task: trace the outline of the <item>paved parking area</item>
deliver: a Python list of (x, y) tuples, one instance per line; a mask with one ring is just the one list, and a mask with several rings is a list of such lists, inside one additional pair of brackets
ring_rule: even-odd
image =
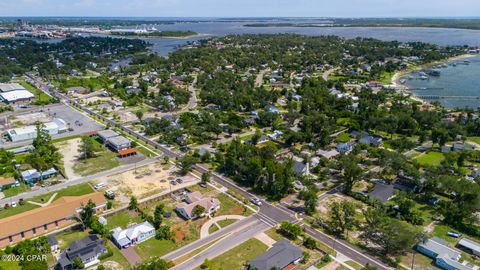
[[(103, 125), (93, 120), (84, 114), (66, 105), (62, 104), (58, 104), (54, 106), (49, 106), (43, 109), (38, 107), (35, 111), (39, 111), (43, 110), (43, 112), (48, 114), (51, 117), (55, 117), (63, 119), (73, 130), (65, 133), (54, 135), (53, 139), (68, 137), (83, 134), (100, 130), (104, 128)], [(14, 143), (10, 142), (7, 142), (2, 139), (0, 142), (0, 148), (10, 148), (22, 146), (26, 145), (31, 144), (31, 140), (23, 141)], [(19, 115), (23, 115), (31, 112), (19, 112)], [(2, 135), (6, 130), (1, 130)]]

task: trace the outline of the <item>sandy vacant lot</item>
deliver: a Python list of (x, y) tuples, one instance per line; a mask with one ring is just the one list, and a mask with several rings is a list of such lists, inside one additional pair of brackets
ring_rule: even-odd
[(106, 184), (106, 190), (111, 190), (116, 192), (118, 199), (122, 202), (128, 202), (131, 195), (141, 199), (166, 190), (171, 186), (170, 181), (180, 178), (183, 180), (183, 184), (172, 185), (172, 189), (177, 189), (184, 186), (191, 185), (192, 182), (196, 182), (199, 180), (194, 177), (189, 175), (183, 176), (176, 175), (177, 168), (170, 164), (166, 165), (159, 163), (152, 164), (122, 173), (97, 179), (95, 182), (102, 182)]
[(74, 173), (73, 167), (77, 161), (78, 159), (79, 153), (78, 148), (81, 142), (81, 138), (77, 138), (73, 139), (56, 144), (56, 145), (59, 149), (59, 152), (63, 155), (63, 159), (65, 171), (66, 175), (68, 179), (72, 179), (80, 177), (80, 176)]

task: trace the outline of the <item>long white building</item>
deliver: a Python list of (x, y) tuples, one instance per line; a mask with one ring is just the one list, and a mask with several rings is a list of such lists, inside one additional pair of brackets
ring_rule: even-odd
[[(10, 129), (6, 131), (6, 135), (12, 142), (16, 142), (21, 141), (33, 139), (36, 137), (37, 133), (36, 126), (32, 125), (30, 126), (22, 127), (20, 128)], [(50, 135), (54, 135), (65, 132), (68, 130), (67, 124), (64, 120), (59, 118), (55, 118), (52, 122), (45, 123), (44, 131), (45, 129)]]

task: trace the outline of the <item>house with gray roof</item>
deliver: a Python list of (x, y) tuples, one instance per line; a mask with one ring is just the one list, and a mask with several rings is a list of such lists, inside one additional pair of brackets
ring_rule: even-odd
[(480, 257), (480, 243), (474, 241), (467, 238), (463, 238), (458, 242), (457, 247), (469, 253)]
[(417, 251), (435, 260), (435, 264), (442, 269), (449, 270), (473, 270), (478, 269), (478, 266), (472, 265), (468, 261), (460, 262), (461, 256), (461, 252), (449, 247), (447, 242), (437, 237), (433, 237), (425, 241), (420, 242), (417, 246)]
[(73, 269), (73, 260), (77, 257), (81, 259), (84, 266), (86, 268), (99, 263), (99, 257), (107, 252), (107, 249), (104, 244), (104, 241), (96, 235), (90, 235), (82, 239), (75, 241), (69, 245), (68, 249), (65, 252), (61, 254), (59, 259), (57, 263), (56, 269), (67, 270)]
[(271, 248), (261, 255), (254, 259), (249, 262), (251, 268), (258, 270), (283, 269), (293, 269), (294, 266), (298, 264), (303, 257), (303, 253), (302, 249), (296, 246), (292, 245), (289, 241), (285, 240), (280, 240), (274, 244)]
[(375, 199), (380, 201), (384, 203), (388, 201), (395, 196), (394, 185), (392, 184), (388, 184), (381, 182), (376, 182), (374, 188), (371, 192), (368, 193), (368, 197), (371, 199)]

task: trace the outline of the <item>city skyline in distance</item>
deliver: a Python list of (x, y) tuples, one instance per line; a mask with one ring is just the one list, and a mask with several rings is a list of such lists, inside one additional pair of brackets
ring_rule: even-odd
[(248, 0), (233, 0), (229, 1), (221, 0), (115, 0), (1, 0), (0, 5), (0, 16), (17, 17), (42, 16), (59, 17), (63, 16), (70, 17), (196, 17), (223, 18), (227, 17), (244, 18), (267, 17), (350, 17), (354, 18), (371, 17), (379, 18), (384, 17), (425, 17), (432, 18), (436, 17), (451, 18), (477, 17), (480, 12), (480, 2), (473, 0), (444, 1), (426, 0), (419, 1), (411, 0), (398, 1), (394, 0), (340, 0), (332, 2), (309, 0), (266, 0), (262, 1)]

